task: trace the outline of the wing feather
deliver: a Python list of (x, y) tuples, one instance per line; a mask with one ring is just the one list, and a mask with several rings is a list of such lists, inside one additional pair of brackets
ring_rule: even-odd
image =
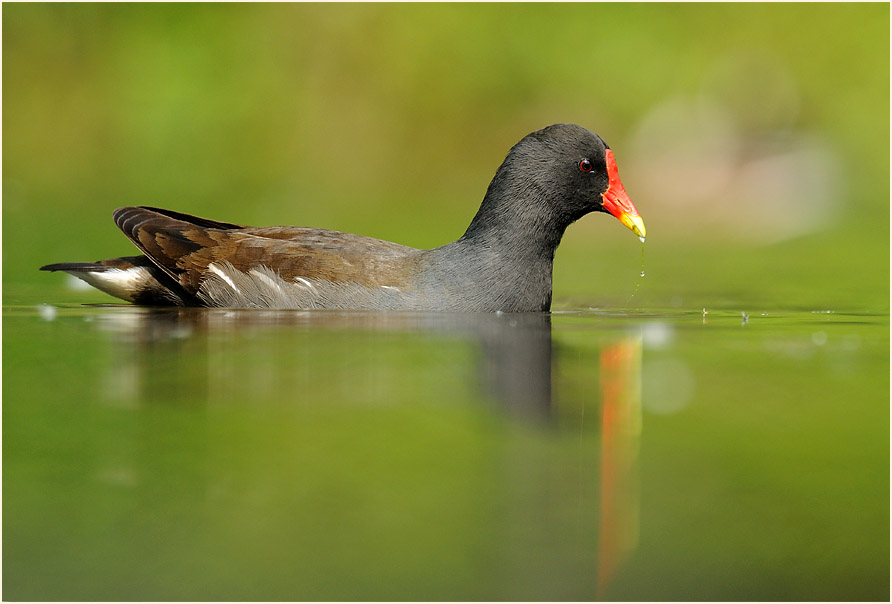
[(410, 281), (416, 268), (420, 250), (380, 240), (333, 231), (300, 227), (274, 227), (254, 228), (200, 218), (186, 214), (148, 207), (128, 207), (115, 210), (115, 223), (150, 260), (191, 294), (196, 294), (209, 275), (210, 265), (227, 263), (245, 273), (263, 266), (289, 282), (299, 277), (334, 282), (351, 282), (372, 287), (385, 285), (402, 286)]

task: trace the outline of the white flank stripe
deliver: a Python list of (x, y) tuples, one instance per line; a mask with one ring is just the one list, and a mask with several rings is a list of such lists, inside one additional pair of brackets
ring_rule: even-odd
[(295, 277), (295, 281), (298, 281), (302, 283), (308, 287), (312, 289), (314, 288), (313, 284), (309, 281), (308, 280), (301, 277)]
[(215, 274), (225, 281), (235, 292), (241, 293), (240, 291), (231, 278), (227, 275), (216, 265), (212, 263), (208, 267), (209, 271)]
[(281, 288), (279, 284), (269, 276), (261, 271), (254, 269), (253, 268), (250, 272), (251, 275), (267, 284), (271, 288), (277, 291), (281, 292)]

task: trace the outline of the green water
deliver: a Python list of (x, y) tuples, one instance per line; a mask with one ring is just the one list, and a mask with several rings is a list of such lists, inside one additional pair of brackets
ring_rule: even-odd
[(25, 304), (3, 307), (3, 595), (5, 600), (501, 600), (885, 600), (889, 592), (889, 315), (853, 314), (824, 309), (660, 310), (595, 309), (540, 315), (461, 315), (370, 313), (150, 310), (126, 307)]

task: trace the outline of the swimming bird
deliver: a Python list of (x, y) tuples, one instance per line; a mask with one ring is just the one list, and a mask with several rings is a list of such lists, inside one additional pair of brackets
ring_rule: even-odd
[(464, 234), (456, 241), (431, 249), (417, 249), (373, 238), (324, 229), (288, 226), (252, 227), (206, 219), (179, 212), (146, 206), (119, 208), (114, 213), (115, 223), (143, 254), (94, 262), (49, 264), (40, 270), (64, 271), (113, 296), (139, 305), (269, 308), (452, 311), (463, 312), (517, 312), (548, 311), (551, 305), (553, 257), (567, 226), (590, 212), (611, 213), (643, 240), (646, 235), (644, 223), (621, 183), (612, 149), (597, 135), (573, 124), (555, 124), (528, 134), (512, 147), (488, 187), (480, 207)]

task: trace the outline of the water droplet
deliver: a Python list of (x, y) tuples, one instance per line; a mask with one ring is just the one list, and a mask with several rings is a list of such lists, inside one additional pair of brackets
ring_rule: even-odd
[[(642, 243), (642, 249), (641, 264), (640, 277), (645, 277), (644, 262), (645, 246), (643, 237), (639, 237)], [(629, 306), (636, 295), (640, 287), (641, 283), (640, 280), (635, 286), (634, 290), (626, 304), (626, 306)]]
[(645, 249), (644, 238), (641, 238), (642, 244), (641, 263), (641, 267), (640, 276), (643, 277), (645, 276)]

